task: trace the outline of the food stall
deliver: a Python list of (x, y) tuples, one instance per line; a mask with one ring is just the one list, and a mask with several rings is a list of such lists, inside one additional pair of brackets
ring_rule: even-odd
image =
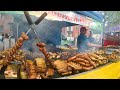
[(120, 44), (120, 25), (117, 25), (113, 27), (106, 27), (104, 40), (104, 44), (105, 46), (110, 45), (119, 46)]
[[(72, 47), (68, 47), (68, 51), (63, 51), (63, 48), (61, 51), (61, 32), (63, 27), (71, 26), (76, 25), (80, 25), (85, 26), (89, 28), (90, 23), (92, 22), (90, 18), (83, 16), (85, 15), (79, 16), (79, 14), (72, 13), (72, 15), (68, 12), (51, 11), (31, 12), (29, 13), (38, 17), (37, 21), (35, 17), (31, 17), (27, 11), (24, 11), (22, 19), (24, 22), (21, 22), (22, 26), (17, 29), (20, 29), (16, 31), (18, 31), (22, 30), (23, 31), (19, 32), (18, 39), (17, 37), (15, 42), (16, 42), (12, 47), (5, 50), (0, 51), (0, 78), (11, 79), (100, 79), (107, 78), (105, 79), (119, 78), (119, 69), (120, 64), (119, 59), (119, 46), (116, 50), (111, 51), (107, 49), (112, 47), (107, 47), (97, 50), (91, 51), (87, 53), (80, 53), (76, 52), (76, 48)], [(51, 51), (46, 47), (48, 43), (50, 44), (49, 48), (51, 49), (51, 41), (52, 43), (52, 49), (56, 49), (58, 50)], [(53, 20), (49, 23), (44, 21), (46, 21), (45, 19), (49, 20)], [(31, 48), (32, 47), (28, 48), (29, 46), (35, 46), (33, 50), (31, 50)], [(27, 26), (31, 25), (29, 26), (31, 27), (21, 28), (23, 29), (20, 28), (26, 25)], [(40, 22), (40, 27), (36, 28), (34, 27), (39, 24)], [(32, 19), (36, 20), (33, 23)], [(26, 44), (27, 41), (32, 41), (30, 42)], [(39, 50), (38, 51), (38, 52), (34, 50), (35, 49)], [(24, 23), (28, 21), (28, 24)], [(34, 31), (31, 34), (30, 31)], [(32, 42), (37, 42), (32, 44), (31, 45)], [(41, 29), (43, 30), (41, 32), (40, 29)], [(15, 35), (13, 34), (14, 38), (16, 34)], [(19, 18), (19, 20), (17, 22), (21, 20)], [(40, 32), (36, 32), (39, 30)], [(61, 24), (64, 23), (65, 25)], [(47, 28), (44, 27), (49, 27)], [(49, 29), (48, 31), (46, 30)], [(38, 56), (36, 55), (39, 54)]]

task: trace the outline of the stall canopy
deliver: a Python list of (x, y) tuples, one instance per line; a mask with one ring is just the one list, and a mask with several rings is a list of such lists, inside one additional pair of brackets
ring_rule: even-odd
[[(32, 20), (35, 21), (43, 12), (47, 12), (48, 14), (45, 18), (40, 24), (40, 25), (37, 26), (36, 30), (39, 34), (39, 35), (43, 42), (44, 41), (49, 41), (54, 42), (55, 45), (60, 45), (61, 41), (61, 31), (63, 27), (66, 27), (76, 25), (82, 25), (88, 27), (92, 26), (92, 24), (94, 21), (95, 20), (91, 18), (89, 14), (89, 17), (85, 17), (85, 15), (80, 16), (82, 15), (80, 13), (76, 13), (77, 11), (76, 12), (72, 11), (29, 11), (30, 15), (32, 15)], [(19, 23), (18, 33), (20, 34), (24, 29), (25, 33), (28, 28), (29, 30), (28, 26), (25, 16), (22, 15), (24, 15), (23, 11), (0, 11), (0, 17), (2, 17), (2, 14), (6, 13), (9, 14), (15, 14), (13, 15), (14, 17), (14, 23)], [(31, 36), (29, 36), (30, 38), (34, 37), (34, 34), (28, 34)], [(11, 29), (15, 31), (17, 30), (15, 29)], [(83, 10), (82, 12), (84, 12)], [(14, 25), (13, 27), (15, 27)], [(18, 36), (20, 36), (19, 34)], [(17, 14), (19, 15), (16, 15)]]
[[(103, 21), (103, 17), (102, 14), (98, 13), (100, 12), (94, 11), (70, 11), (72, 12), (77, 13), (75, 14), (86, 16), (93, 19), (98, 21), (101, 22)], [(23, 14), (23, 11), (0, 11), (0, 13), (4, 13), (15, 14)], [(30, 11), (31, 16), (33, 14), (35, 14), (37, 17), (38, 15), (37, 14)], [(69, 12), (69, 11), (65, 11), (68, 12)]]
[(96, 11), (74, 11), (75, 13), (89, 17), (98, 21), (101, 22), (103, 21), (103, 15)]
[[(56, 11), (46, 11), (48, 13), (48, 14), (46, 18), (46, 19), (50, 20), (55, 20), (53, 21), (57, 22), (61, 23), (60, 22), (65, 24), (62, 24), (63, 26), (64, 27), (77, 25), (79, 24), (72, 22), (61, 19), (60, 21), (59, 17), (55, 17), (54, 13), (52, 18), (52, 15), (51, 17), (52, 13), (50, 16), (49, 13), (50, 12), (58, 12)], [(22, 11), (0, 11), (0, 14), (16, 14), (23, 15), (25, 13)], [(34, 16), (38, 17), (44, 12), (46, 12), (44, 11), (29, 11), (29, 14)], [(55, 19), (53, 19), (53, 18), (54, 18)], [(56, 20), (56, 18), (57, 18), (57, 19)]]

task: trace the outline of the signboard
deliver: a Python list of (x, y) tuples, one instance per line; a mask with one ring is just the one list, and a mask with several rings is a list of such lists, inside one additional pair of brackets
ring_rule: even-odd
[(63, 11), (47, 11), (48, 14), (47, 19), (57, 20), (61, 21), (65, 21), (78, 24), (81, 25), (91, 28), (97, 29), (97, 30), (102, 28), (102, 24), (99, 22), (90, 18), (79, 15), (73, 12)]
[(89, 19), (74, 13), (75, 12), (61, 11), (47, 11), (48, 15), (48, 17), (46, 18), (51, 19), (50, 17), (54, 17), (52, 19), (61, 21), (65, 21), (78, 24), (89, 27), (92, 22), (93, 21)]
[(91, 23), (93, 22), (91, 18), (88, 18), (77, 14), (71, 11), (30, 11), (31, 16), (32, 15), (36, 15), (35, 16), (39, 17), (42, 13), (47, 12), (48, 16), (47, 14), (46, 19), (52, 20), (65, 21), (73, 23), (78, 24), (85, 26), (90, 27)]

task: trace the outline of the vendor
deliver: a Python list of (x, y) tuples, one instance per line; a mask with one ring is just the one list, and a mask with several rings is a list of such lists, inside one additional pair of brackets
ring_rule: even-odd
[(88, 38), (88, 39), (90, 43), (95, 43), (95, 39), (92, 35), (92, 31), (91, 30)]
[(69, 45), (69, 41), (67, 40), (67, 36), (66, 38), (62, 39), (61, 44), (63, 46)]
[(102, 46), (100, 45), (90, 43), (88, 39), (87, 34), (89, 35), (89, 31), (84, 27), (81, 27), (80, 31), (80, 35), (78, 36), (77, 41), (78, 52), (83, 52), (90, 49), (88, 48), (91, 47), (95, 47), (100, 48)]
[(4, 36), (3, 33), (0, 37), (0, 41), (3, 41)]

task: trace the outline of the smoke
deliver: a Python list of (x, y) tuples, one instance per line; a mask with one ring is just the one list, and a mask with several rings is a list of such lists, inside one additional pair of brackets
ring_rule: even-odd
[[(61, 43), (61, 33), (62, 27), (66, 26), (67, 24), (66, 22), (58, 21), (53, 21), (45, 19), (41, 22), (40, 23), (40, 24), (36, 26), (36, 31), (42, 43), (43, 42), (47, 44), (47, 46), (46, 47), (48, 51), (60, 51), (56, 48), (55, 47), (56, 45), (60, 45)], [(31, 27), (28, 24), (28, 23), (24, 15), (21, 15), (15, 14), (11, 16), (15, 17), (14, 18), (14, 24), (11, 25), (11, 29), (13, 33), (13, 37), (15, 37), (16, 39), (17, 35), (17, 30), (16, 23), (18, 23), (18, 37), (22, 36), (21, 35), (21, 32), (27, 32), (27, 30)], [(35, 34), (31, 31), (30, 33), (29, 31), (28, 37), (29, 35), (29, 40), (24, 42), (23, 47), (22, 45), (22, 49), (27, 50), (31, 52), (33, 52), (37, 54), (38, 52), (40, 55), (40, 52), (37, 46), (36, 45), (37, 42)], [(37, 17), (33, 16), (31, 16), (31, 17), (33, 21), (33, 22), (38, 19)]]

